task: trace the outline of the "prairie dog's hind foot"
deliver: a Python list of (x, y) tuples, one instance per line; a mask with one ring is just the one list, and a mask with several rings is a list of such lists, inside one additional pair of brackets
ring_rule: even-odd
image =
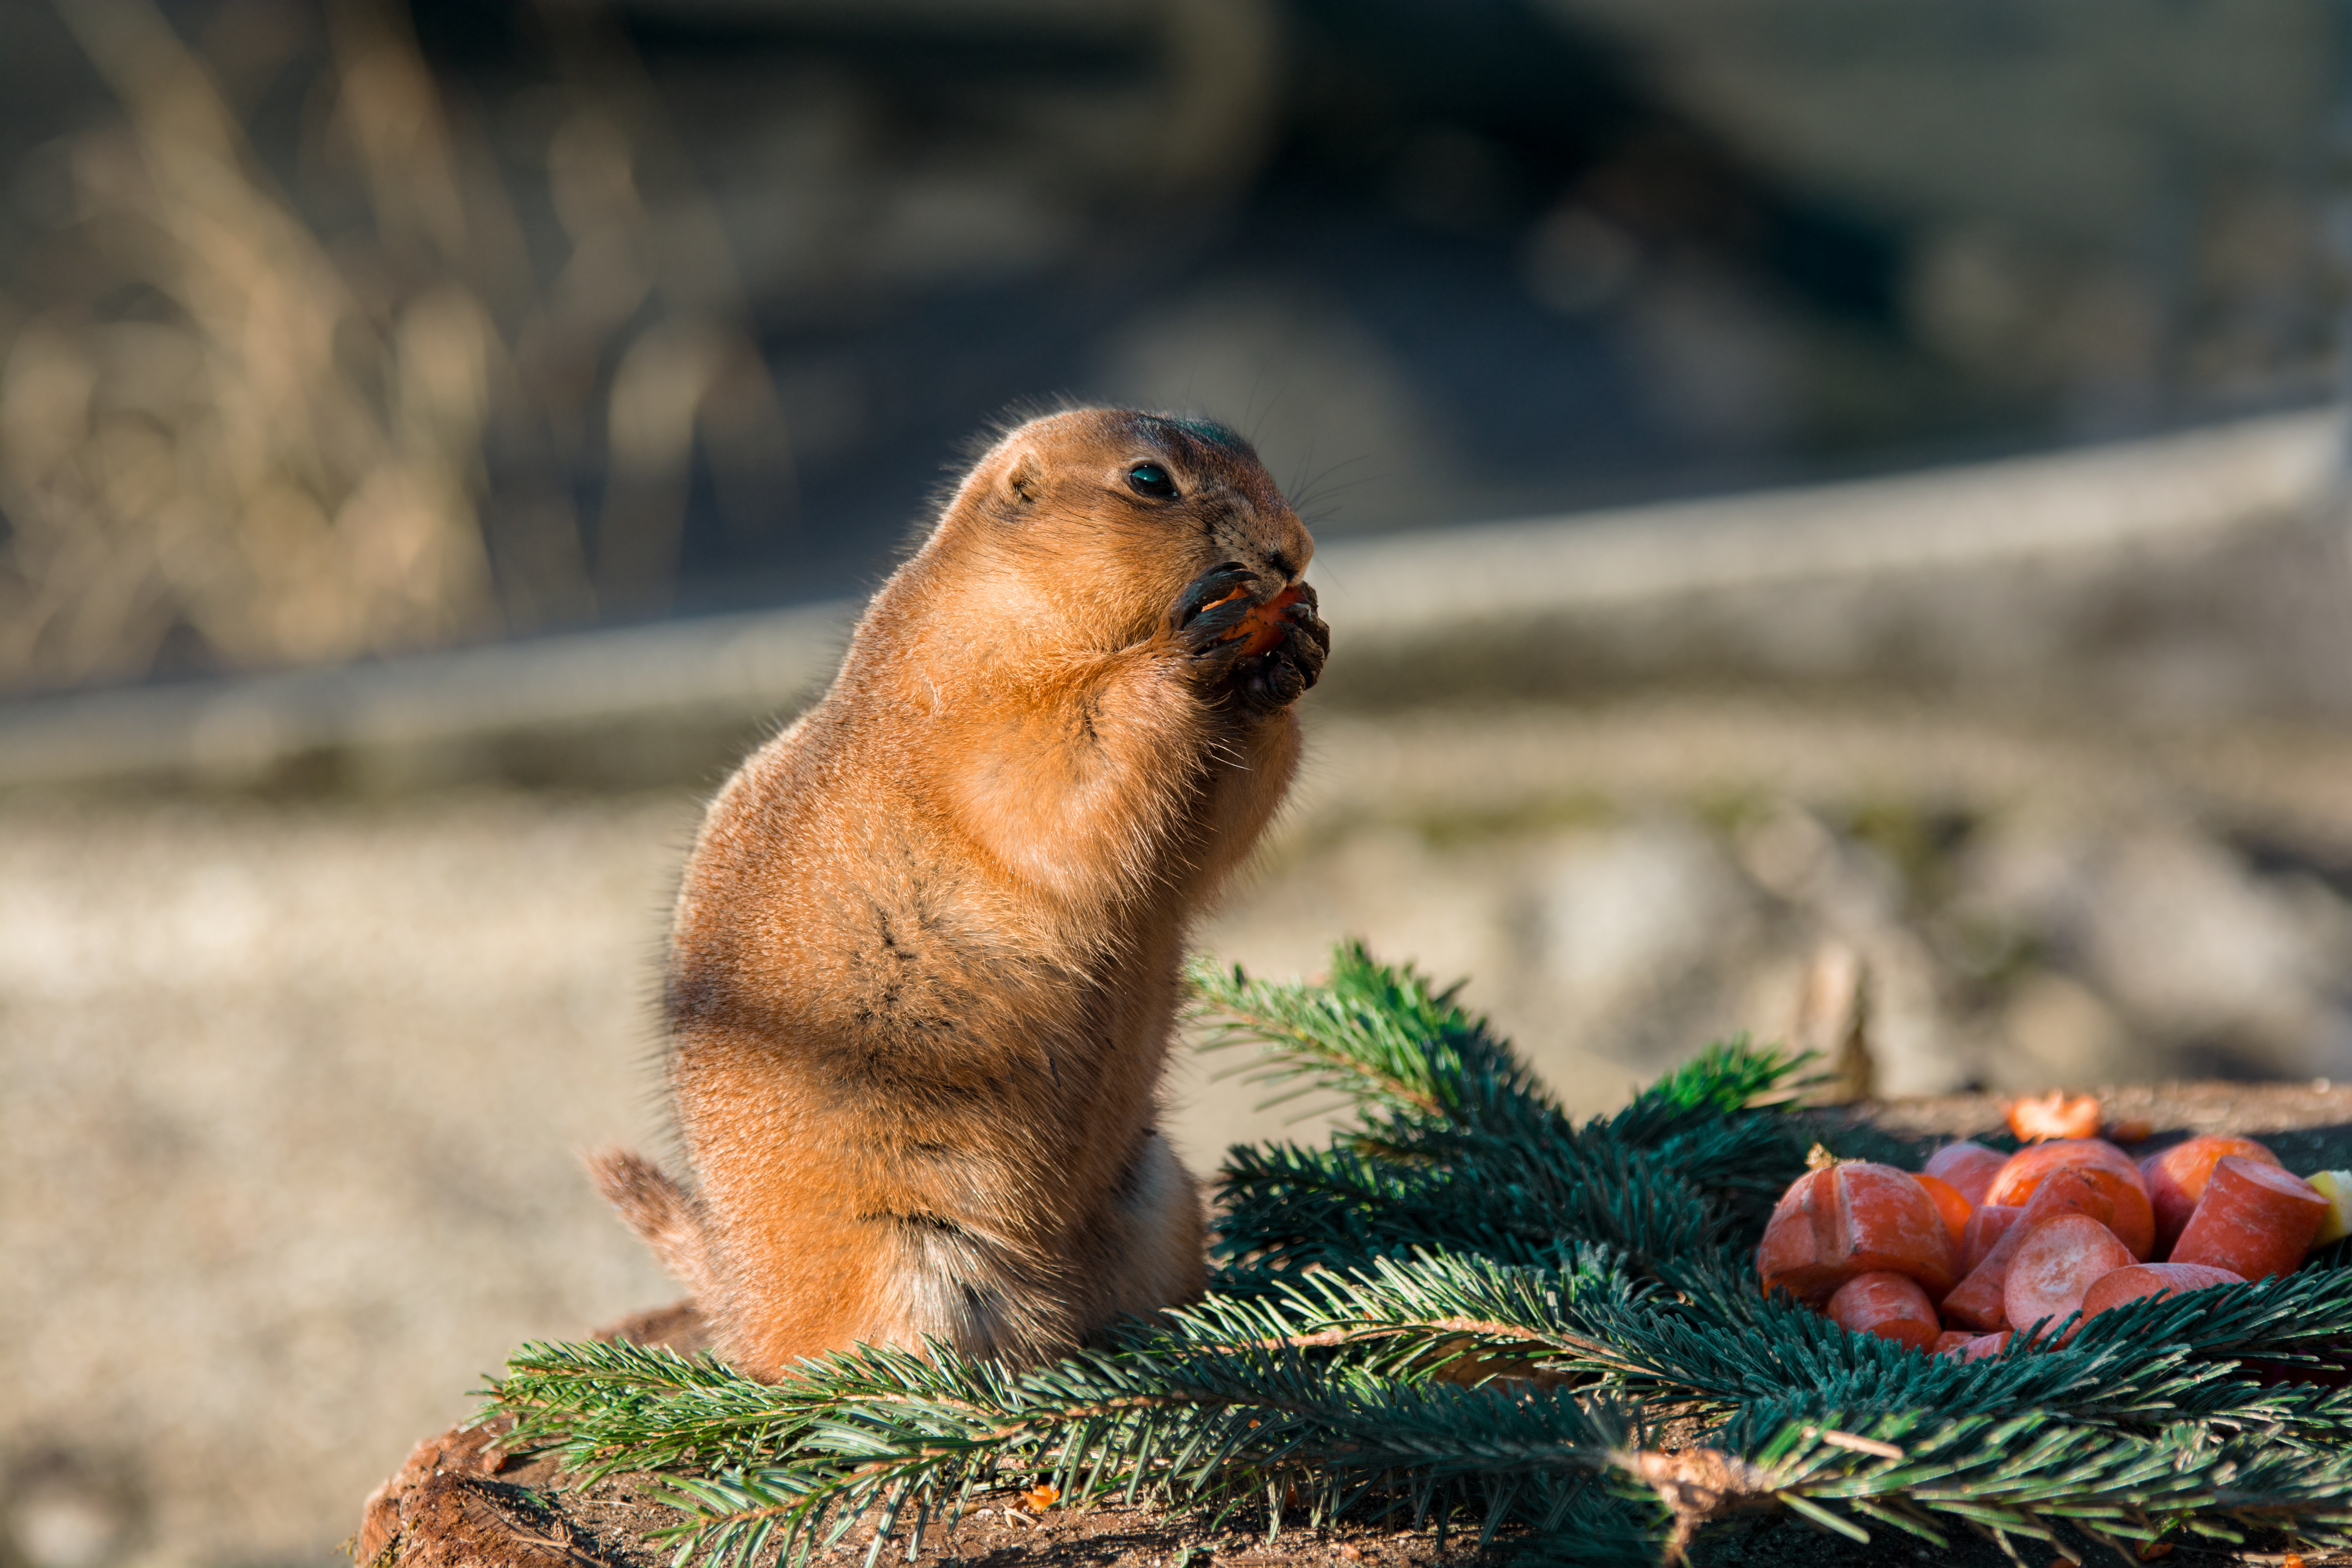
[(1061, 1302), (1066, 1282), (1057, 1278), (1050, 1262), (1030, 1249), (943, 1221), (903, 1215), (898, 1219), (892, 1290), (898, 1311), (889, 1337), (904, 1344), (933, 1339), (968, 1355), (1034, 1362), (1063, 1352), (1076, 1342), (1076, 1321)]
[(1087, 1317), (1097, 1325), (1120, 1317), (1147, 1317), (1161, 1308), (1195, 1300), (1207, 1287), (1206, 1224), (1198, 1183), (1160, 1131), (1145, 1132), (1124, 1180), (1114, 1213), (1115, 1232), (1106, 1237), (1108, 1256), (1090, 1272), (1096, 1284)]

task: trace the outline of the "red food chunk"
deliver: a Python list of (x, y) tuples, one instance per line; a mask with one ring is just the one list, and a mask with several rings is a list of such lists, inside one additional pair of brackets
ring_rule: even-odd
[(2173, 1263), (2200, 1264), (2224, 1269), (2250, 1280), (2284, 1274), (2299, 1267), (2330, 1207), (2328, 1200), (2304, 1180), (2273, 1164), (2240, 1156), (2225, 1156), (2213, 1165), (2201, 1196), (2169, 1258)]
[(2053, 1327), (2082, 1308), (2086, 1292), (2104, 1277), (2135, 1264), (2129, 1249), (2106, 1226), (2085, 1214), (2063, 1215), (2033, 1226), (2015, 1254), (2004, 1284), (2004, 1311), (2011, 1327), (2021, 1330), (2045, 1323)]
[(1974, 1207), (1971, 1202), (1948, 1182), (1930, 1174), (1922, 1173), (1915, 1178), (1931, 1197), (1943, 1219), (1956, 1247), (1959, 1245)]
[(1980, 1260), (1941, 1302), (1947, 1320), (1985, 1330), (2021, 1326), (2007, 1317), (2006, 1285), (2012, 1261), (2030, 1233), (2040, 1225), (2062, 1215), (2083, 1215), (2112, 1228), (2118, 1222), (2128, 1224), (2143, 1240), (2149, 1222), (2144, 1194), (2103, 1167), (2068, 1166), (2053, 1173), (2037, 1185), (2032, 1196), (1985, 1251)]
[(2011, 1336), (2008, 1330), (1994, 1332), (1959, 1336), (1965, 1342), (1938, 1352), (1951, 1355), (1963, 1362), (1969, 1362), (2000, 1353), (2008, 1344)]
[(2145, 1261), (2152, 1255), (2154, 1233), (2153, 1212), (2145, 1193), (2136, 1179), (2120, 1175), (2105, 1166), (2074, 1166), (2054, 1173), (2042, 1184), (2043, 1188), (2063, 1177), (2070, 1183), (2076, 1179), (2087, 1183), (2098, 1195), (2095, 1199), (2084, 1198), (2075, 1203), (2075, 1209), (2105, 1223), (2132, 1252), (2136, 1260)]
[(2012, 1154), (1996, 1175), (1982, 1202), (2008, 1205), (2023, 1205), (2048, 1173), (2074, 1164), (2111, 1168), (2136, 1185), (2143, 1184), (2138, 1167), (2119, 1147), (2098, 1139), (2076, 1139), (2039, 1143)]
[(1780, 1291), (1818, 1305), (1856, 1275), (1891, 1270), (1913, 1278), (1933, 1297), (1950, 1288), (1955, 1277), (1950, 1235), (1933, 1199), (1911, 1174), (1891, 1166), (1864, 1162), (1840, 1162), (1799, 1178), (1775, 1207), (1756, 1256), (1759, 1279), (1767, 1294)]
[(2032, 1142), (2054, 1139), (2075, 1140), (2094, 1138), (2099, 1133), (2104, 1121), (2102, 1106), (2096, 1098), (2086, 1094), (2071, 1096), (2057, 1089), (2041, 1097), (2021, 1099), (2011, 1103), (2008, 1111), (2008, 1125), (2020, 1141)]
[(1283, 611), (1302, 597), (1300, 586), (1293, 585), (1251, 608), (1223, 640), (1228, 641), (1236, 637), (1247, 637), (1240, 657), (1249, 657), (1263, 653), (1274, 647), (1282, 638), (1285, 622)]
[(1830, 1298), (1825, 1312), (1832, 1321), (1853, 1331), (1873, 1334), (1920, 1349), (1933, 1344), (1941, 1331), (1933, 1304), (1916, 1281), (1906, 1275), (1887, 1270), (1860, 1274), (1841, 1286)]
[(1964, 1278), (1980, 1265), (2000, 1239), (2024, 1211), (2021, 1205), (1984, 1205), (1972, 1212), (1960, 1245), (1960, 1266)]
[(1948, 1183), (1974, 1205), (1982, 1205), (1988, 1189), (2008, 1157), (1976, 1142), (1962, 1140), (1937, 1150), (1925, 1163), (1924, 1173)]
[(2097, 1280), (2084, 1294), (2081, 1308), (2085, 1319), (2131, 1300), (2151, 1298), (2167, 1298), (2189, 1290), (2218, 1285), (2242, 1282), (2241, 1277), (2228, 1270), (2205, 1265), (2176, 1263), (2139, 1264), (2117, 1269)]
[(2225, 1157), (2241, 1157), (2276, 1166), (2281, 1163), (2268, 1148), (2253, 1139), (2219, 1134), (2195, 1136), (2145, 1158), (2139, 1168), (2153, 1206), (2157, 1224), (2157, 1256), (2168, 1257), (2195, 1209), (2215, 1164)]

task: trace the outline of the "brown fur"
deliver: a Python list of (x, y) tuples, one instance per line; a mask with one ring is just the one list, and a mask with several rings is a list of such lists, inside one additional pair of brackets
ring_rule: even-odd
[[(875, 596), (829, 694), (736, 773), (713, 803), (691, 856), (675, 919), (667, 983), (675, 1108), (697, 1178), (693, 1195), (634, 1156), (607, 1157), (599, 1185), (697, 1293), (737, 1364), (772, 1379), (798, 1358), (862, 1342), (917, 1345), (929, 1336), (970, 1352), (1032, 1359), (1074, 1342), (1123, 1313), (1145, 1312), (1198, 1293), (1205, 1272), (1198, 1190), (1154, 1125), (1188, 922), (1255, 843), (1287, 789), (1299, 746), (1290, 703), (1318, 674), (1328, 641), (1310, 593), (1284, 613), (1274, 649), (1243, 658), (1241, 615), (1301, 579), (1313, 542), (1244, 443), (1213, 427), (1128, 412), (1082, 409), (1013, 429), (961, 480), (926, 543)], [(1139, 463), (1159, 464), (1180, 493), (1155, 499), (1129, 479)]]

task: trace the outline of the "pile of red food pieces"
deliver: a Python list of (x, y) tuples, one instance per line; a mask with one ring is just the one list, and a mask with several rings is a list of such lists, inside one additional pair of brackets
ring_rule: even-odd
[(2128, 1301), (2284, 1274), (2296, 1269), (2334, 1214), (2332, 1196), (2286, 1171), (2268, 1148), (2250, 1138), (2204, 1134), (2134, 1162), (2117, 1144), (2095, 1136), (2054, 1137), (2006, 1155), (1970, 1141), (1938, 1149), (1919, 1173), (1870, 1162), (1823, 1160), (1791, 1186), (1775, 1208), (1756, 1257), (1762, 1288), (1808, 1302), (1844, 1327), (1969, 1361), (2000, 1352), (2015, 1333), (2047, 1334)]

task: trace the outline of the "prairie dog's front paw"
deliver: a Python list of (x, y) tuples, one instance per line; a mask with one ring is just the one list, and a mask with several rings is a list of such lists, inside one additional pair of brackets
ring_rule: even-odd
[(1259, 581), (1257, 574), (1238, 563), (1225, 562), (1208, 569), (1186, 586), (1169, 609), (1163, 636), (1180, 657), (1189, 679), (1205, 690), (1226, 686), (1249, 641), (1243, 624), (1255, 607), (1250, 589)]
[[(1291, 704), (1317, 683), (1327, 659), (1330, 639), (1328, 626), (1319, 618), (1318, 595), (1312, 585), (1303, 582), (1283, 597), (1272, 624), (1270, 646), (1238, 661), (1236, 688), (1246, 705), (1265, 713)], [(1251, 646), (1268, 642), (1265, 633), (1246, 639)]]
[(1293, 702), (1318, 679), (1330, 645), (1328, 626), (1318, 618), (1317, 592), (1304, 582), (1262, 600), (1251, 593), (1260, 577), (1238, 563), (1224, 563), (1205, 572), (1184, 590), (1169, 612), (1167, 636), (1183, 659), (1188, 676), (1199, 689), (1221, 700), (1230, 694), (1247, 710), (1261, 715)]

